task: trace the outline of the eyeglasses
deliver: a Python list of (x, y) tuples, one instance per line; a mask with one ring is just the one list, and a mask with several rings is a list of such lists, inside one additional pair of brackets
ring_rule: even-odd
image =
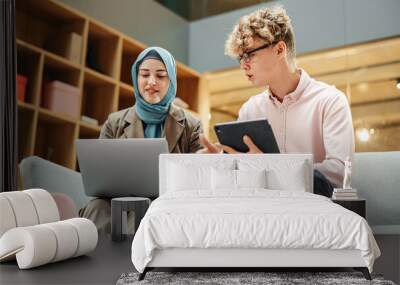
[(247, 63), (249, 62), (251, 58), (251, 54), (252, 54), (257, 51), (267, 48), (271, 47), (274, 44), (266, 44), (259, 47), (244, 53), (240, 56), (237, 57), (237, 59), (240, 65), (241, 64), (243, 60), (246, 64)]

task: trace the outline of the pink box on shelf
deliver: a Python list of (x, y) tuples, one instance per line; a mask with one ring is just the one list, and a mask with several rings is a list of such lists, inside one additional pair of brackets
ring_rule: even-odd
[(24, 76), (23, 75), (17, 74), (16, 81), (17, 79), (17, 85), (16, 87), (18, 101), (19, 100), (23, 102), (25, 101), (26, 87), (28, 79)]
[(42, 106), (54, 112), (60, 113), (77, 119), (79, 118), (79, 104), (80, 96), (78, 88), (62, 82), (60, 81), (52, 81), (45, 84), (43, 88)]

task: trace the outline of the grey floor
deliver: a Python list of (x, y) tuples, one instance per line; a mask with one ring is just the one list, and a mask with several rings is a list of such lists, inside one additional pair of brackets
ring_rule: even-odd
[(112, 242), (110, 235), (100, 235), (98, 244), (96, 250), (86, 256), (83, 256), (26, 270), (19, 270), (16, 262), (9, 262), (0, 264), (0, 285), (17, 284), (115, 284), (122, 273), (135, 271), (130, 258), (132, 236), (123, 242), (119, 243)]
[[(95, 251), (88, 255), (28, 270), (19, 270), (15, 262), (11, 262), (0, 264), (0, 285), (13, 284), (115, 284), (121, 274), (134, 271), (130, 256), (132, 236), (122, 243), (113, 243), (110, 236), (100, 235), (98, 245)], [(385, 279), (394, 281), (398, 285), (400, 281), (400, 235), (377, 235), (375, 237), (382, 252), (382, 256), (375, 262), (374, 272), (379, 273), (384, 275)]]
[(375, 238), (378, 244), (381, 251), (381, 256), (376, 261), (374, 265), (374, 271), (384, 275), (385, 279), (390, 280), (397, 284), (400, 284), (400, 235), (375, 235)]

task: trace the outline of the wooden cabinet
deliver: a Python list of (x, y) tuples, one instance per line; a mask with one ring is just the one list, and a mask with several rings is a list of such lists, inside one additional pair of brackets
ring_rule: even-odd
[[(19, 160), (31, 155), (36, 155), (72, 169), (77, 169), (75, 143), (77, 138), (98, 138), (102, 125), (110, 113), (132, 106), (135, 102), (130, 70), (139, 53), (147, 46), (55, 0), (16, 0), (17, 63), (17, 72), (28, 78), (25, 101), (18, 101)], [(44, 84), (53, 81), (66, 83), (79, 89), (79, 117), (75, 118), (64, 114), (54, 112), (44, 107), (43, 100)], [(205, 122), (205, 118), (200, 117), (203, 101), (199, 92), (200, 74), (178, 62), (177, 67), (178, 85), (177, 96), (188, 103), (190, 111)], [(83, 116), (97, 120), (98, 125), (81, 120)]]

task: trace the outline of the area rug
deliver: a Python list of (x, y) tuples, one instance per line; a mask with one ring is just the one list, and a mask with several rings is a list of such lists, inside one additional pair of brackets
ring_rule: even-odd
[(151, 272), (147, 273), (144, 280), (138, 281), (139, 273), (132, 273), (122, 274), (116, 284), (119, 285), (129, 285), (138, 284), (142, 285), (149, 284), (154, 284), (161, 285), (166, 284), (177, 285), (196, 284), (231, 285), (235, 284), (239, 285), (254, 284), (280, 285), (305, 284), (344, 285), (372, 284), (387, 285), (395, 285), (394, 282), (386, 280), (380, 275), (372, 275), (373, 281), (366, 280), (361, 272)]

